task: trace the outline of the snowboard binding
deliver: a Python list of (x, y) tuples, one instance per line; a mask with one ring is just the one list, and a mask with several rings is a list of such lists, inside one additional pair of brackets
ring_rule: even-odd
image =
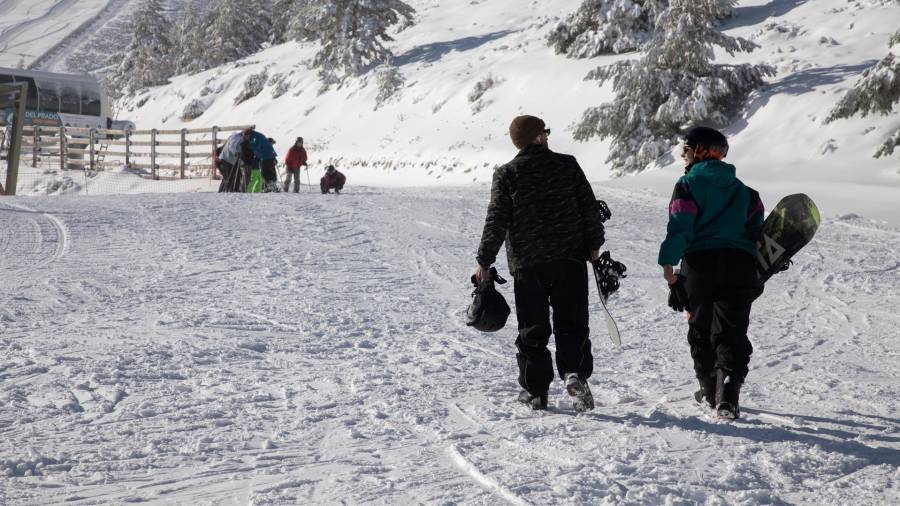
[(608, 300), (609, 297), (619, 289), (619, 279), (627, 277), (626, 274), (627, 268), (623, 263), (613, 260), (610, 255), (609, 251), (604, 251), (598, 259), (592, 263), (598, 287), (604, 300)]
[(604, 223), (611, 218), (612, 214), (608, 206), (605, 201), (598, 199), (596, 202), (598, 211), (600, 218), (601, 223)]

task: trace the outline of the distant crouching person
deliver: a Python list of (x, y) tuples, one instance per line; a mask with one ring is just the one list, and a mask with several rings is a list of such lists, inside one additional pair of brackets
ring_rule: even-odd
[(336, 194), (340, 193), (346, 181), (346, 177), (341, 172), (337, 171), (333, 165), (327, 166), (325, 175), (320, 179), (320, 187), (323, 194), (330, 193), (330, 190), (334, 190)]

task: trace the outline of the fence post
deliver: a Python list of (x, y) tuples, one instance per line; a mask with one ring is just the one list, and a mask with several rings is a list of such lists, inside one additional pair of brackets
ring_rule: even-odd
[(5, 186), (5, 191), (1, 194), (10, 195), (16, 195), (23, 129), (23, 124), (25, 120), (26, 104), (26, 100), (28, 88), (28, 83), (24, 82), (11, 85), (0, 85), (0, 88), (5, 88), (14, 92), (19, 91), (14, 94), (12, 122), (9, 129), (11, 136), (8, 147), (7, 154), (7, 170)]
[(130, 155), (131, 135), (132, 132), (131, 129), (126, 129), (125, 134), (125, 165), (126, 169), (130, 169), (131, 167)]
[(156, 152), (157, 136), (158, 130), (154, 128), (151, 131), (151, 150), (150, 154), (151, 162), (151, 178), (157, 181), (158, 177), (156, 159)]
[(96, 129), (91, 128), (89, 134), (89, 143), (90, 165), (90, 170), (92, 171), (96, 170), (95, 167), (95, 154), (94, 149)]
[(179, 175), (180, 179), (185, 179), (186, 153), (186, 138), (187, 130), (184, 128), (182, 128), (180, 134), (180, 141), (181, 145), (180, 154), (180, 171)]
[(59, 146), (60, 168), (61, 171), (66, 169), (66, 161), (67, 157), (66, 152), (66, 135), (64, 126), (59, 126)]
[(39, 127), (35, 125), (32, 128), (32, 139), (33, 145), (32, 162), (31, 167), (37, 167), (37, 164), (40, 148), (39, 144), (40, 140), (39, 131)]
[(217, 162), (218, 160), (217, 156), (218, 146), (217, 135), (219, 131), (219, 127), (215, 126), (212, 129), (212, 145), (210, 175), (210, 180), (215, 180)]

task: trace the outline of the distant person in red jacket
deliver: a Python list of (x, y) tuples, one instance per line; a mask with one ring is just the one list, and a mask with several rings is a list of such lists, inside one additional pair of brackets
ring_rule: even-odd
[(284, 162), (287, 172), (284, 184), (284, 191), (288, 192), (293, 177), (293, 189), (294, 193), (298, 193), (300, 184), (300, 166), (306, 166), (308, 171), (307, 159), (308, 161), (307, 153), (303, 145), (303, 137), (297, 137), (295, 144), (291, 147), (286, 155)]
[(340, 193), (346, 181), (346, 177), (341, 172), (337, 171), (333, 165), (327, 166), (325, 175), (320, 179), (320, 187), (323, 194), (330, 193), (330, 189), (334, 189), (336, 194)]

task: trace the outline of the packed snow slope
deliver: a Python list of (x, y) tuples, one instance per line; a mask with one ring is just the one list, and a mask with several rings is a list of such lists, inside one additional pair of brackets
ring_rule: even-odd
[[(135, 120), (139, 128), (170, 128), (253, 123), (275, 139), (282, 155), (298, 134), (306, 139), (314, 168), (333, 161), (355, 182), (376, 185), (432, 185), (490, 181), (492, 169), (513, 156), (507, 130), (511, 118), (524, 112), (544, 117), (552, 130), (553, 148), (576, 155), (593, 181), (607, 179), (608, 142), (575, 143), (570, 128), (586, 109), (612, 99), (612, 89), (583, 79), (589, 70), (634, 54), (573, 60), (555, 54), (545, 43), (547, 33), (582, 0), (523, 1), (501, 0), (460, 2), (408, 0), (417, 10), (416, 24), (395, 35), (393, 63), (405, 77), (405, 85), (388, 101), (376, 109), (377, 86), (374, 71), (324, 92), (310, 63), (318, 46), (293, 42), (268, 49), (236, 63), (192, 76), (174, 77), (168, 85), (144, 91), (122, 102), (119, 118)], [(728, 160), (736, 164), (740, 174), (772, 203), (788, 192), (805, 191), (817, 201), (826, 216), (855, 213), (900, 224), (898, 158), (872, 159), (877, 148), (900, 124), (900, 113), (822, 124), (829, 111), (866, 68), (887, 54), (889, 37), (900, 25), (900, 2), (879, 0), (740, 0), (734, 17), (722, 25), (727, 34), (749, 38), (761, 46), (755, 52), (734, 58), (719, 53), (718, 62), (761, 62), (773, 65), (778, 72), (764, 89), (753, 95), (744, 113), (725, 130), (733, 144)], [(665, 167), (635, 178), (623, 178), (615, 184), (668, 195), (681, 168), (664, 161)], [(257, 96), (235, 106), (234, 100), (251, 76), (262, 74), (266, 83)], [(190, 122), (179, 119), (192, 102), (192, 109), (206, 112)], [(494, 83), (480, 94), (474, 93), (478, 83)]]
[[(57, 72), (82, 74), (99, 72), (116, 61), (110, 62), (110, 56), (127, 44), (130, 38), (126, 25), (130, 22), (132, 13), (141, 0), (0, 0), (0, 67), (12, 67), (21, 64), (30, 69)], [(164, 0), (163, 4), (169, 13), (177, 13), (184, 8), (185, 0)]]
[[(202, 194), (7, 198), (0, 201), (0, 407), (0, 502), (4, 504), (337, 504), (768, 504), (867, 505), (900, 503), (900, 382), (896, 365), (900, 359), (900, 230), (854, 216), (826, 219), (814, 241), (798, 255), (794, 268), (772, 279), (754, 309), (751, 336), (755, 350), (743, 398), (744, 418), (732, 424), (714, 421), (691, 401), (694, 384), (683, 316), (665, 307), (666, 288), (654, 260), (665, 229), (666, 198), (594, 186), (613, 210), (607, 246), (630, 270), (611, 306), (623, 332), (624, 348), (614, 349), (606, 335), (596, 294), (591, 291), (595, 374), (589, 379), (599, 407), (591, 413), (575, 414), (559, 380), (552, 385), (549, 411), (536, 413), (516, 403), (515, 324), (495, 334), (481, 334), (463, 325), (471, 272), (488, 196), (487, 186), (417, 188), (348, 188), (347, 194)], [(511, 302), (512, 289), (500, 288)]]
[(0, 67), (12, 67), (22, 63), (27, 66), (50, 49), (56, 44), (78, 30), (82, 24), (94, 19), (110, 0), (0, 0)]

